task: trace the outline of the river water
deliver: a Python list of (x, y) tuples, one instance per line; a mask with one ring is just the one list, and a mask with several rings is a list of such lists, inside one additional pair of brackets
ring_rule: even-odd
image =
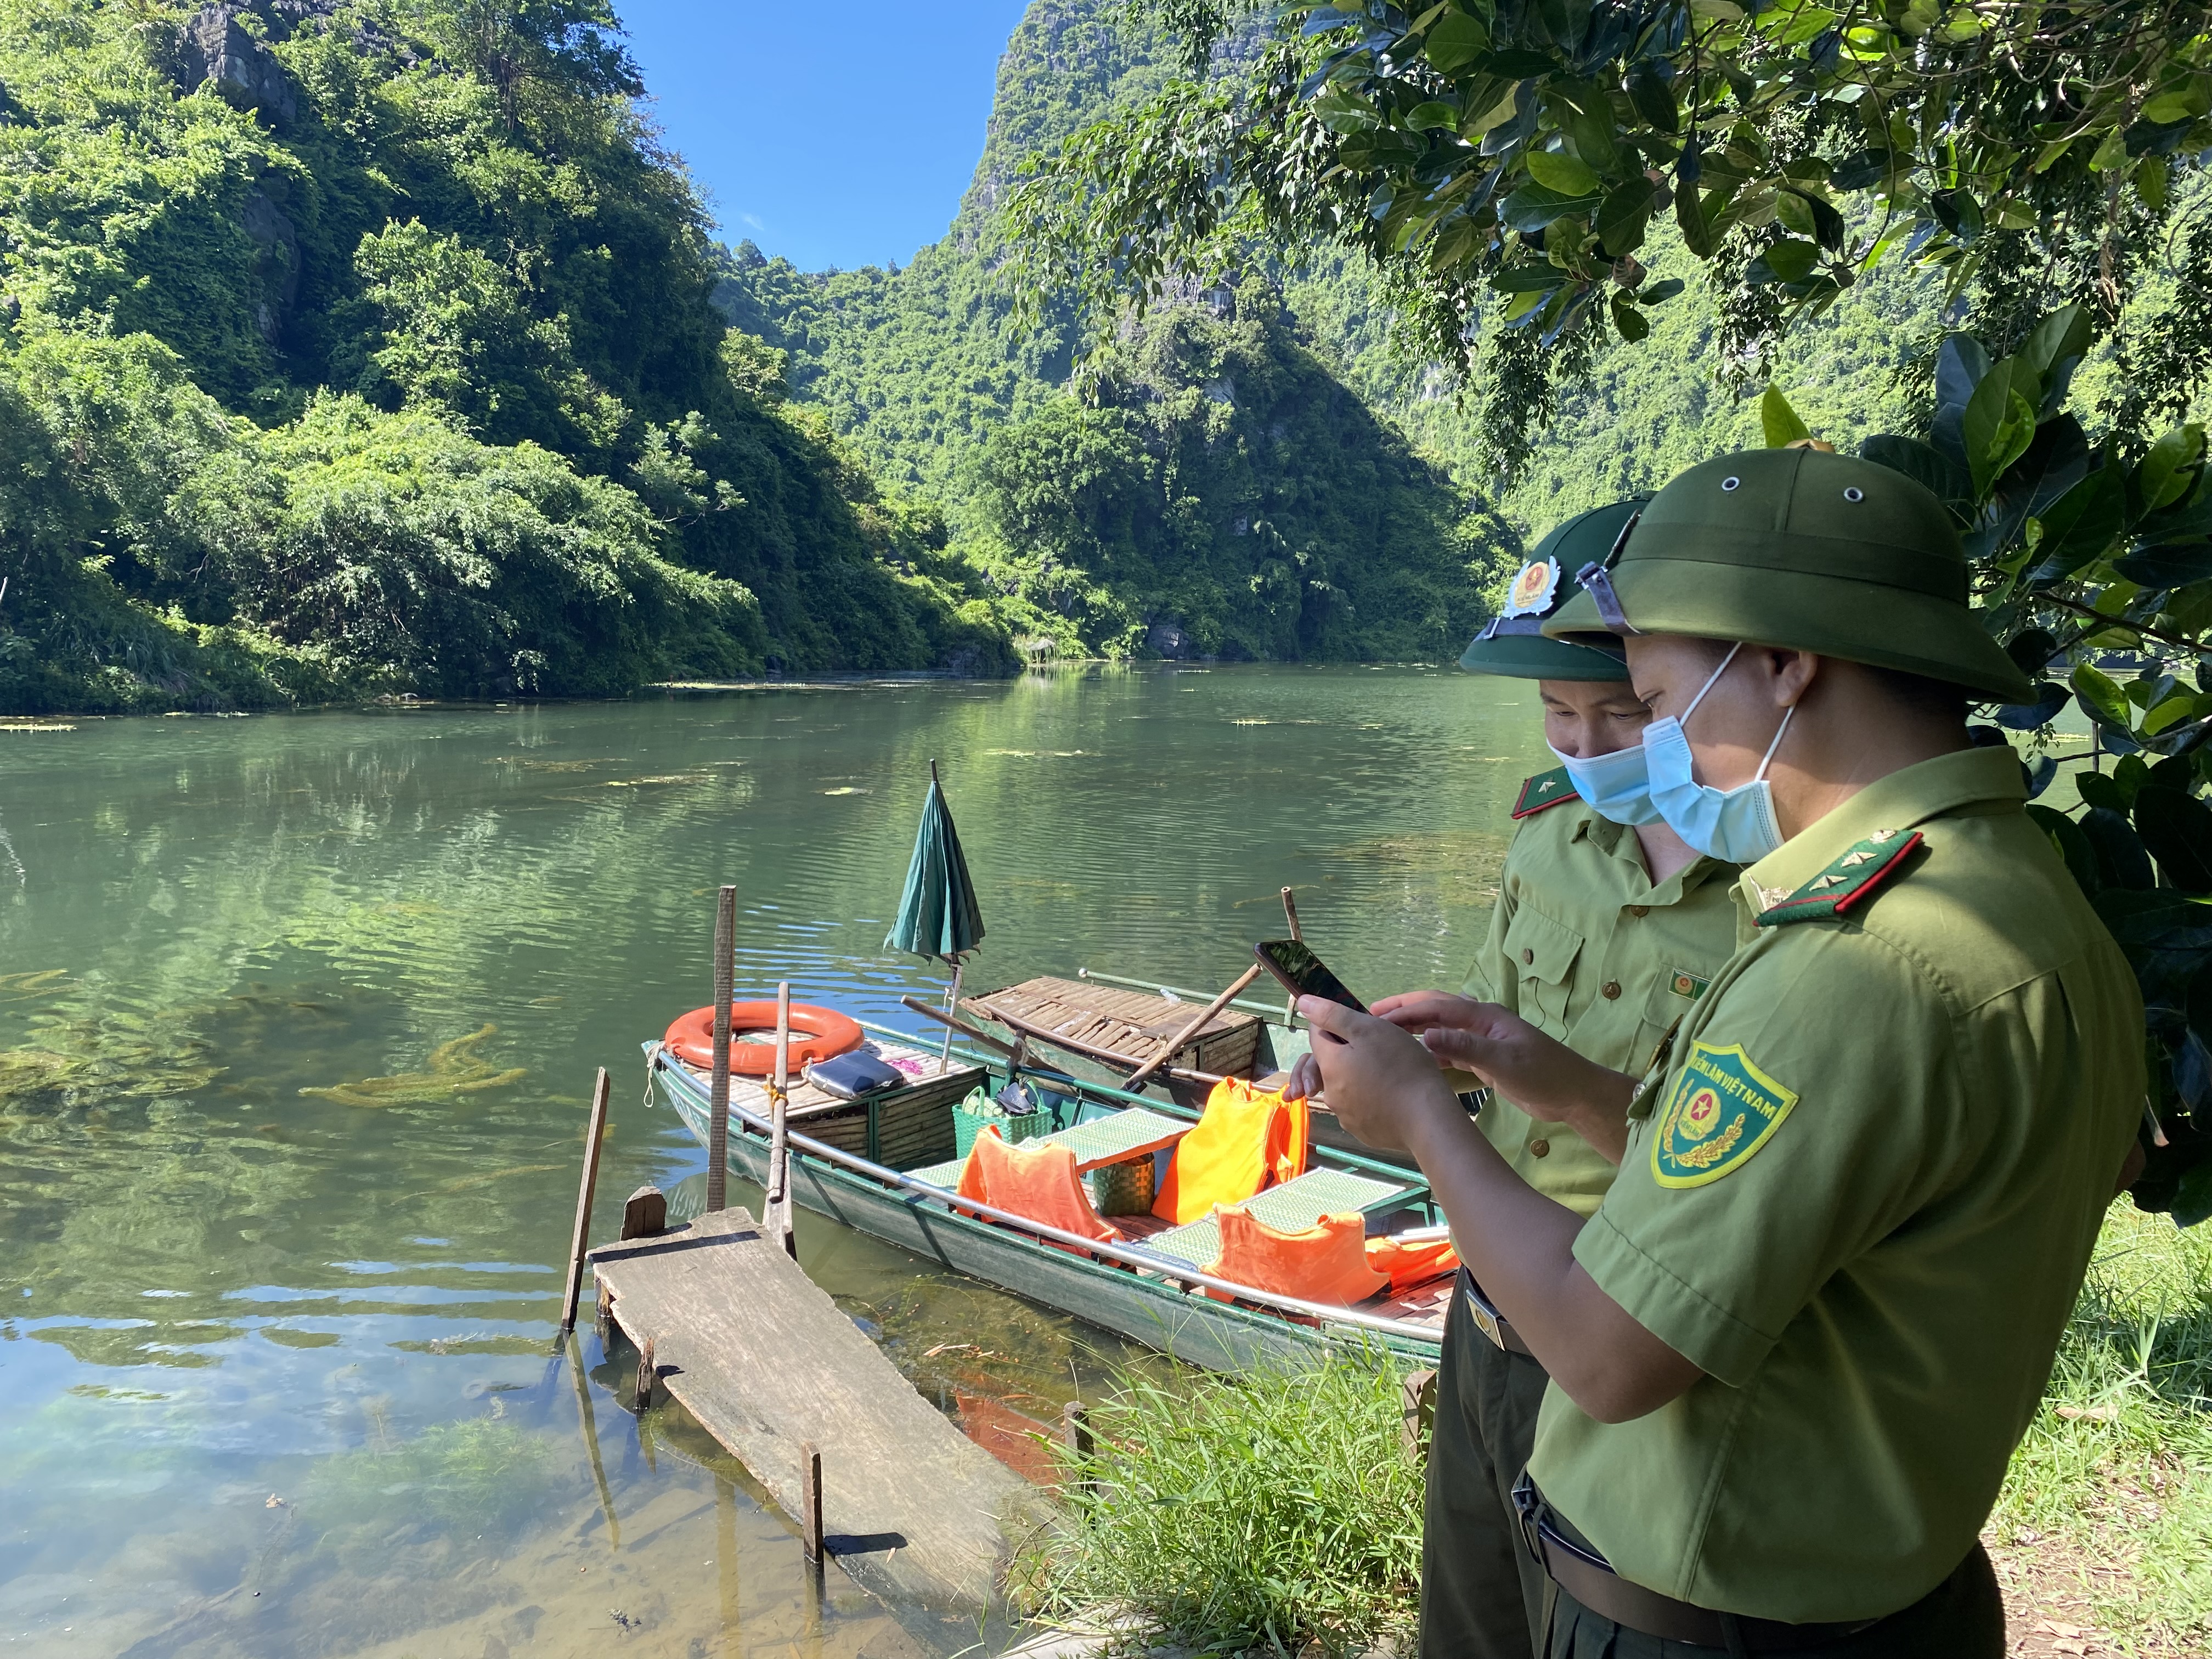
[[(1072, 669), (1009, 682), (798, 686), (617, 704), (398, 708), (274, 717), (80, 720), (62, 730), (0, 730), (0, 1650), (62, 1655), (437, 1656), (947, 1653), (976, 1640), (839, 1588), (808, 1596), (793, 1531), (677, 1407), (632, 1416), (614, 1393), (629, 1371), (584, 1328), (572, 1354), (553, 1342), (586, 1102), (595, 1066), (617, 1079), (598, 1233), (635, 1185), (678, 1181), (704, 1164), (671, 1114), (642, 1108), (640, 1042), (709, 997), (714, 886), (739, 888), (738, 996), (791, 980), (796, 997), (910, 1026), (897, 996), (943, 987), (938, 970), (883, 951), (933, 758), (939, 759), (989, 929), (970, 981), (978, 987), (1084, 965), (1218, 987), (1280, 927), (1279, 887), (1295, 887), (1308, 938), (1362, 995), (1461, 979), (1489, 901), (1518, 781), (1544, 761), (1533, 686), (1430, 669)], [(1126, 1356), (1109, 1339), (801, 1215), (801, 1260), (948, 1410), (994, 1400), (1047, 1417)]]

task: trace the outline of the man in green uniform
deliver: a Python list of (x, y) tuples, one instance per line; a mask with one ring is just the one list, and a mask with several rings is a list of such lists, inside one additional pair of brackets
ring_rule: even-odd
[[(1734, 867), (1695, 854), (1659, 821), (1642, 786), (1641, 733), (1650, 713), (1633, 691), (1620, 647), (1545, 639), (1541, 623), (1579, 590), (1571, 573), (1606, 556), (1643, 501), (1627, 501), (1575, 516), (1547, 534), (1514, 580), (1507, 605), (1460, 659), (1469, 672), (1537, 681), (1547, 742), (1564, 763), (1524, 781), (1512, 814), (1518, 825), (1501, 873), (1498, 900), (1468, 993), (1513, 1011), (1601, 1066), (1625, 1071), (1640, 1068), (1735, 949)], [(1529, 1457), (1547, 1377), (1525, 1343), (1464, 1273), (1447, 1318), (1429, 1461), (1424, 1536), (1421, 1640), (1422, 1659), (1529, 1659), (1541, 1636), (1546, 1577), (1522, 1544), (1510, 1493)], [(1616, 1166), (1564, 1122), (1540, 1120), (1494, 1093), (1476, 1120), (1484, 1136), (1529, 1186), (1584, 1217), (1595, 1212)]]
[[(1445, 1206), (1464, 1258), (1550, 1373), (1525, 1502), (1528, 1534), (1552, 1580), (1551, 1655), (1647, 1659), (1696, 1650), (1815, 1653), (1833, 1659), (1998, 1659), (2003, 1608), (1978, 1536), (2039, 1396), (2143, 1109), (2143, 1007), (2126, 961), (2025, 812), (2021, 768), (2008, 749), (1973, 747), (1963, 719), (1968, 698), (2021, 701), (2027, 684), (1970, 615), (1965, 565), (1946, 509), (1919, 484), (1871, 463), (1800, 450), (1733, 455), (1690, 470), (1655, 498), (1613, 563), (1547, 624), (1551, 634), (1605, 627), (1625, 637), (1632, 680), (1657, 716), (1644, 738), (1655, 804), (1691, 845), (1751, 860), (1736, 889), (1741, 944), (1643, 1079), (1593, 1064), (1504, 1010), (1395, 1009), (1395, 1024), (1304, 998), (1332, 1109), (1364, 1139), (1413, 1152)], [(1596, 1139), (1626, 1119), (1621, 1173), (1589, 1220), (1530, 1190), (1455, 1107), (1437, 1059), (1474, 1067), (1537, 1114), (1575, 1122)]]

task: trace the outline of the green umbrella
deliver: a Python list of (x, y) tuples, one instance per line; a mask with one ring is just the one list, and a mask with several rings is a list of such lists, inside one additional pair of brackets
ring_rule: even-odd
[[(946, 962), (954, 970), (947, 1011), (956, 1012), (963, 957), (980, 944), (985, 931), (963, 852), (933, 761), (929, 788), (896, 921), (884, 942), (886, 947)], [(950, 1036), (947, 1032), (945, 1063), (949, 1063)]]

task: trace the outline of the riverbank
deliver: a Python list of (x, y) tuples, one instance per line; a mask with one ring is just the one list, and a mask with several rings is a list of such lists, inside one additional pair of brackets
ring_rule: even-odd
[[(1244, 1379), (1132, 1375), (1091, 1415), (1099, 1449), (1088, 1460), (1062, 1455), (1068, 1485), (1060, 1529), (1033, 1540), (1017, 1566), (1015, 1592), (1039, 1619), (1213, 1651), (1409, 1651), (1417, 1623), (1421, 1484), (1401, 1443), (1401, 1389), (1394, 1370), (1339, 1358), (1303, 1370)], [(2203, 1653), (2212, 1637), (2212, 1236), (2137, 1212), (2124, 1200), (2113, 1207), (2049, 1386), (1984, 1535), (2005, 1588), (2014, 1655), (2124, 1654), (2167, 1659)]]

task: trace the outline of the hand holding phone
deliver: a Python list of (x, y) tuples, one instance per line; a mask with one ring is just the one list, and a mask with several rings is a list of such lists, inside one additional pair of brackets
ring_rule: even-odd
[(1302, 941), (1291, 939), (1261, 941), (1255, 945), (1255, 958), (1294, 995), (1316, 995), (1364, 1013), (1369, 1011)]

